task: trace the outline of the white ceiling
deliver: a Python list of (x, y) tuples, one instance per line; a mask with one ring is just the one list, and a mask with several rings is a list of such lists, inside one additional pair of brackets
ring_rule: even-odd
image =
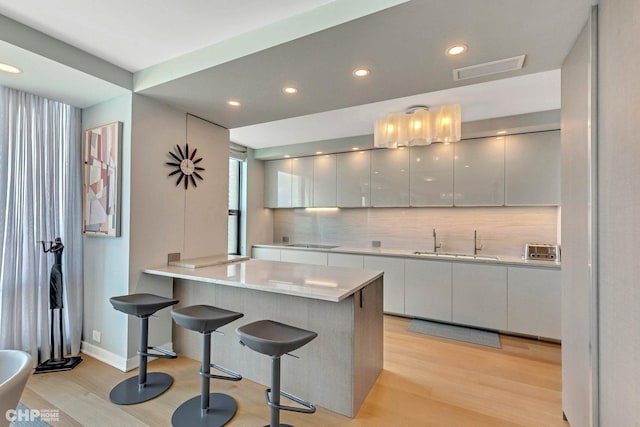
[(544, 72), (498, 80), (402, 98), (297, 117), (231, 129), (231, 141), (254, 148), (262, 148), (361, 135), (372, 134), (374, 121), (390, 112), (402, 112), (414, 105), (437, 105), (455, 103), (463, 104), (462, 117), (463, 122), (560, 109), (560, 99), (561, 75), (560, 70), (552, 70)]
[[(592, 1), (588, 0), (353, 0), (188, 0), (87, 2), (79, 0), (44, 2), (37, 0), (0, 0), (0, 14), (92, 54), (50, 54), (58, 49), (47, 40), (39, 45), (23, 33), (0, 24), (0, 63), (32, 55), (22, 77), (0, 76), (0, 83), (85, 107), (129, 90), (146, 95), (231, 129), (232, 140), (256, 148), (371, 133), (373, 120), (391, 111), (401, 111), (412, 104), (440, 105), (451, 102), (461, 102), (464, 122), (559, 108), (559, 67), (586, 21)], [(452, 81), (452, 69), (523, 54), (528, 55), (523, 70), (459, 82)], [(459, 40), (469, 44), (469, 51), (461, 58), (445, 57), (444, 48)], [(355, 82), (350, 71), (361, 64), (372, 68), (371, 78)], [(119, 66), (99, 76), (93, 63), (100, 58)], [(281, 87), (293, 83), (301, 89), (295, 97), (283, 96)], [(231, 110), (226, 103), (229, 98), (241, 99), (242, 107)], [(72, 83), (77, 79), (90, 86), (93, 78), (96, 90)], [(37, 67), (40, 60), (48, 67)]]
[(279, 21), (328, 3), (334, 0), (117, 0), (100, 1), (70, 0), (44, 1), (40, 0), (0, 0), (0, 13), (26, 25), (108, 61), (129, 71), (135, 72), (167, 60)]

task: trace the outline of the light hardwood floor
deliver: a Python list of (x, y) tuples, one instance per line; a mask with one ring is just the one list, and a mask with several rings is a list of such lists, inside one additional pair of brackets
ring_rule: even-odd
[[(502, 350), (446, 340), (406, 331), (409, 320), (385, 315), (384, 326), (384, 369), (355, 419), (350, 419), (320, 408), (312, 415), (283, 412), (280, 421), (300, 426), (519, 426), (568, 426), (562, 419), (560, 345), (509, 336), (501, 336)], [(21, 402), (31, 409), (60, 409), (60, 421), (52, 423), (53, 427), (72, 426), (168, 426), (173, 410), (184, 401), (199, 393), (199, 362), (182, 357), (176, 360), (158, 360), (149, 364), (149, 371), (165, 371), (176, 379), (171, 389), (156, 399), (139, 405), (117, 406), (110, 403), (108, 396), (110, 389), (124, 378), (138, 374), (136, 370), (125, 374), (88, 356), (83, 356), (84, 360), (74, 371), (31, 376)], [(239, 411), (228, 426), (259, 426), (268, 423), (268, 409), (264, 402), (264, 386), (246, 380), (230, 382), (212, 380), (212, 391), (228, 393), (238, 401)], [(269, 362), (265, 357), (265, 369), (269, 369)]]

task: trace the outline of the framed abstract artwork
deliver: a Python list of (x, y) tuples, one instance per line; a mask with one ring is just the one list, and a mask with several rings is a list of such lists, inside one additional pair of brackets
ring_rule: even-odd
[(84, 131), (83, 144), (83, 234), (94, 236), (116, 237), (120, 236), (120, 183), (122, 122), (115, 122)]

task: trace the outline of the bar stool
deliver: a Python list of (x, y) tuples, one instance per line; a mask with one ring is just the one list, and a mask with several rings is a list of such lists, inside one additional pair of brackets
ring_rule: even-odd
[[(138, 376), (130, 378), (121, 382), (112, 389), (109, 396), (111, 401), (116, 404), (123, 405), (135, 404), (150, 400), (160, 395), (170, 387), (173, 381), (172, 377), (165, 373), (155, 372), (147, 373), (147, 357), (174, 359), (178, 356), (175, 353), (161, 348), (148, 346), (148, 323), (149, 317), (159, 310), (178, 303), (179, 300), (167, 298), (152, 294), (140, 293), (109, 298), (113, 308), (124, 313), (138, 317), (140, 321), (140, 338), (138, 354), (140, 358)], [(159, 353), (150, 353), (146, 350), (153, 350)]]
[[(270, 427), (293, 427), (287, 424), (280, 424), (280, 410), (311, 414), (317, 410), (314, 405), (290, 394), (280, 390), (280, 378), (281, 356), (301, 347), (317, 337), (317, 333), (270, 320), (261, 320), (239, 327), (236, 331), (240, 338), (240, 342), (257, 352), (270, 356), (272, 360), (272, 369), (271, 388), (265, 390), (266, 403), (270, 408)], [(280, 405), (280, 399), (281, 395), (303, 406), (302, 408)]]
[[(203, 341), (202, 364), (200, 372), (201, 380), (201, 395), (193, 397), (180, 405), (173, 413), (171, 422), (173, 427), (223, 426), (232, 419), (237, 410), (237, 404), (231, 396), (221, 393), (210, 393), (210, 378), (233, 381), (238, 381), (242, 379), (241, 375), (218, 365), (210, 363), (211, 351), (211, 333), (223, 326), (243, 316), (244, 314), (206, 305), (194, 305), (171, 311), (172, 316), (176, 324), (187, 329), (199, 332), (203, 335)], [(227, 376), (210, 374), (211, 367), (227, 374)]]

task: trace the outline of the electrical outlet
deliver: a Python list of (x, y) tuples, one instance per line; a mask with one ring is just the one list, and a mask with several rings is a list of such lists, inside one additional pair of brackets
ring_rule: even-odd
[(96, 330), (93, 330), (92, 335), (93, 341), (100, 343), (101, 341), (101, 332)]

